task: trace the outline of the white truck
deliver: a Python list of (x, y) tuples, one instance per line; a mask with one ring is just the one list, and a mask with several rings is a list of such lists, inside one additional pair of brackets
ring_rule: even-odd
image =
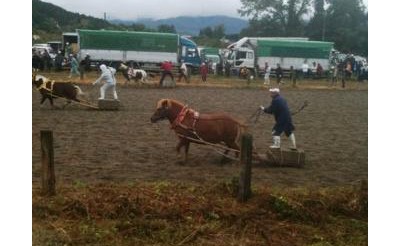
[(329, 69), (330, 59), (330, 55), (333, 48), (333, 43), (331, 42), (309, 41), (308, 38), (294, 37), (245, 37), (228, 46), (228, 53), (227, 60), (230, 64), (231, 69), (235, 75), (243, 66), (250, 70), (253, 75), (259, 75), (263, 74), (263, 70), (267, 61), (272, 70), (275, 70), (278, 63), (284, 71), (290, 70), (291, 65), (296, 70), (300, 70), (304, 62), (307, 62), (310, 68), (312, 67), (312, 63), (321, 64), (324, 70)]

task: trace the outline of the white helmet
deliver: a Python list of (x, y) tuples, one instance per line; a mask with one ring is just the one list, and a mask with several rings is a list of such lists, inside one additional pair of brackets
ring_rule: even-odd
[(104, 64), (102, 64), (101, 63), (100, 68), (101, 71), (105, 71), (107, 68), (108, 67)]
[(279, 94), (280, 93), (280, 89), (278, 88), (272, 88), (268, 90), (270, 91), (268, 92)]

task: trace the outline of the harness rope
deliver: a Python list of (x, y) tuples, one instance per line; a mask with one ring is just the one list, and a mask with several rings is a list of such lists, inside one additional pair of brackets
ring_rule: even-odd
[[(249, 122), (254, 124), (257, 123), (257, 122), (259, 118), (262, 113), (262, 111), (259, 107), (248, 119), (247, 121), (249, 121)], [(252, 122), (250, 121), (254, 118), (255, 118), (254, 122)]]

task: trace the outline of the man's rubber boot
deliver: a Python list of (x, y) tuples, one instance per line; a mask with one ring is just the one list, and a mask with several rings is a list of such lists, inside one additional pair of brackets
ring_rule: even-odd
[(280, 136), (273, 136), (273, 145), (270, 146), (270, 148), (280, 148)]
[(291, 140), (291, 145), (290, 149), (295, 150), (297, 149), (296, 144), (295, 136), (294, 133), (291, 133), (289, 136), (290, 142)]

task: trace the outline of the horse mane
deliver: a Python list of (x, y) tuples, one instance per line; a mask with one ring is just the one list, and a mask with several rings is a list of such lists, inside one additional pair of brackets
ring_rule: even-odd
[(168, 99), (169, 101), (169, 105), (176, 104), (183, 107), (184, 105), (184, 104), (176, 100), (172, 99)]
[[(241, 118), (237, 117), (225, 112), (205, 112), (207, 113), (202, 113), (200, 114), (203, 119), (209, 119), (214, 120), (219, 118), (218, 116), (222, 117), (220, 118), (228, 117), (235, 121), (241, 126), (247, 128), (249, 124), (245, 122), (247, 121)], [(168, 98), (166, 99), (160, 99), (157, 104), (157, 108), (161, 108), (162, 106), (166, 104), (169, 108), (174, 104), (182, 107), (186, 106), (183, 103), (177, 100)], [(193, 112), (197, 110), (195, 110), (191, 108), (188, 109)]]
[(176, 104), (183, 107), (184, 105), (180, 102), (176, 100), (172, 99), (160, 99), (157, 104), (157, 108), (161, 108), (163, 106), (161, 105), (167, 104), (168, 107), (170, 107), (173, 105), (171, 104)]

